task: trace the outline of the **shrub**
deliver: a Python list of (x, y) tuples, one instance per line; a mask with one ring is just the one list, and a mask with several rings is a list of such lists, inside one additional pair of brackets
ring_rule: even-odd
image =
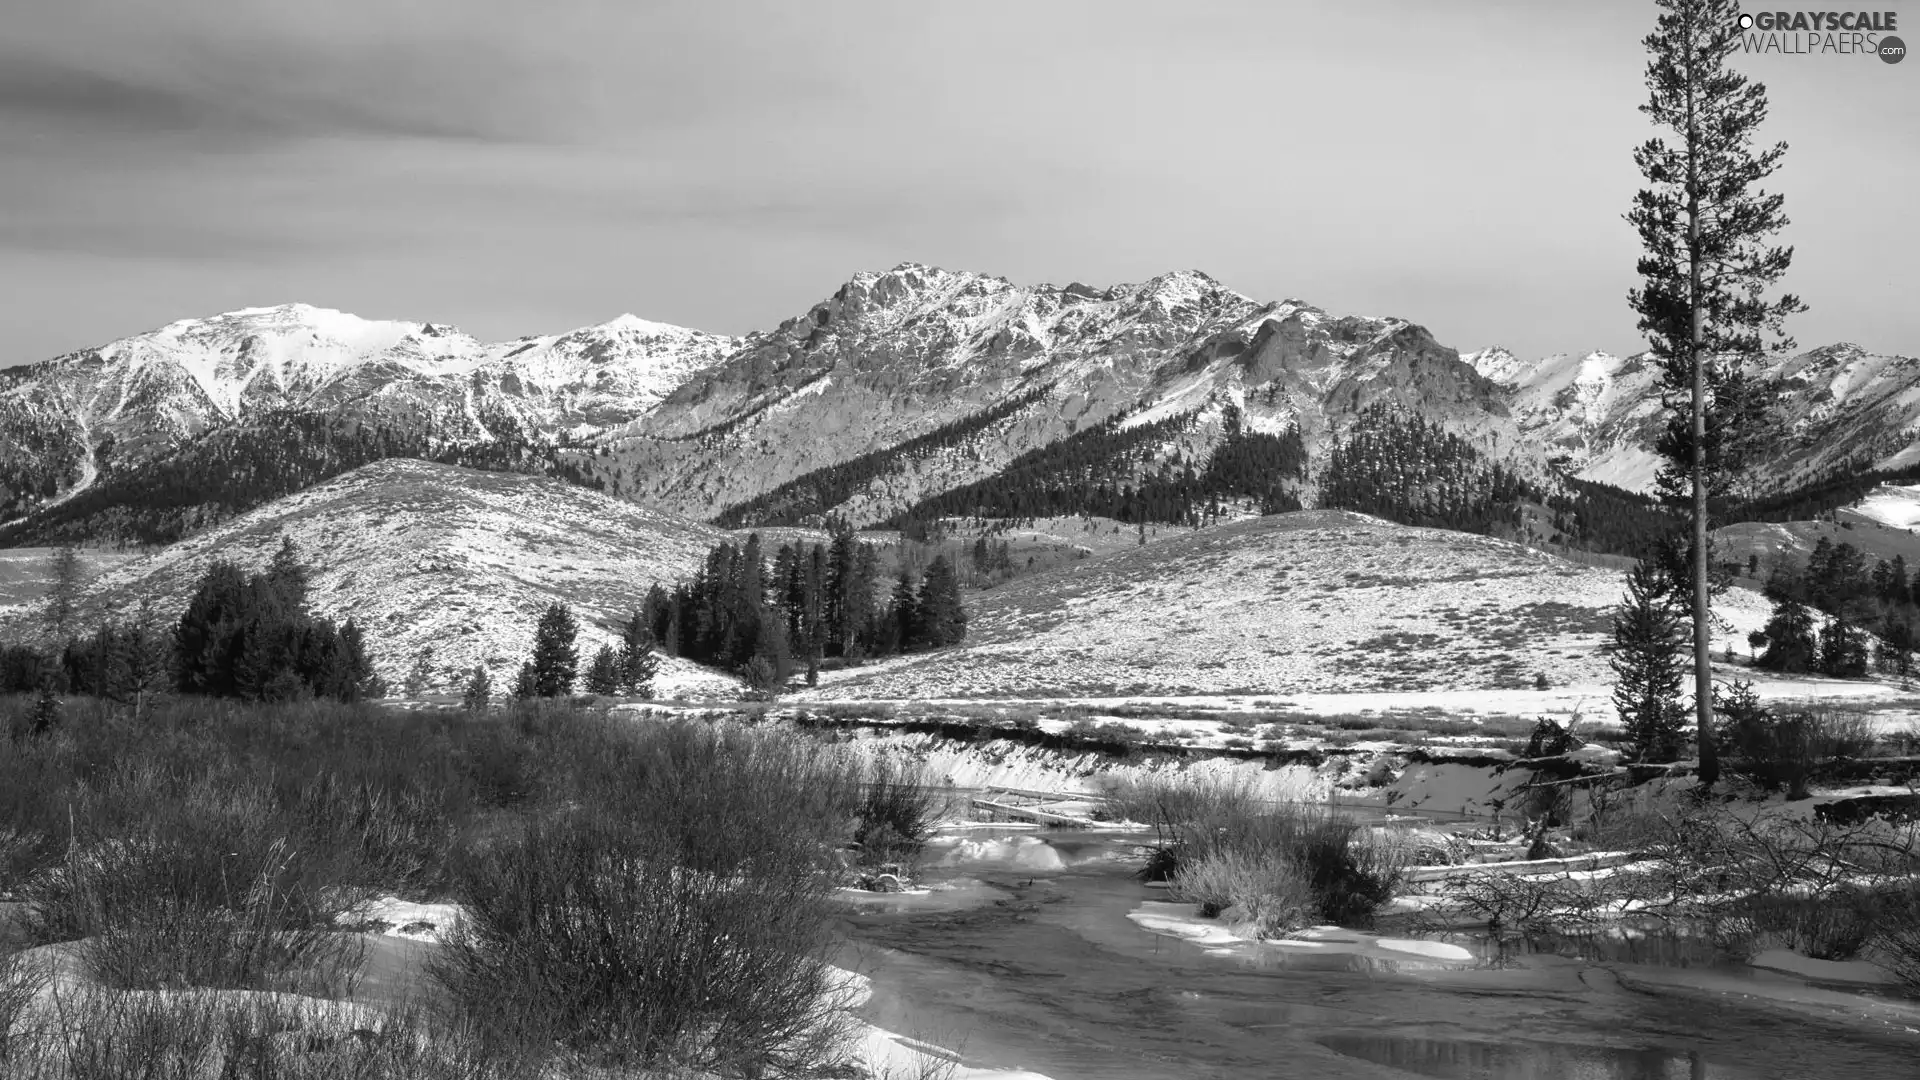
[(672, 829), (650, 831), (580, 815), (532, 825), (516, 840), (478, 854), (461, 876), (459, 894), (470, 915), (434, 973), (481, 1032), (490, 1058), (511, 1061), (537, 1047), (557, 1045), (582, 1062), (608, 1066), (679, 1066), (702, 1071), (744, 1072), (813, 1061), (834, 1042), (839, 1009), (827, 957), (833, 944), (824, 901), (824, 876), (812, 871), (810, 852), (765, 853), (717, 872)]
[(1203, 918), (1224, 916), (1262, 937), (1272, 936), (1310, 924), (1317, 914), (1316, 898), (1305, 877), (1291, 859), (1260, 858), (1234, 849), (1218, 849), (1182, 865), (1171, 877), (1171, 893), (1178, 899), (1196, 903)]
[(1344, 926), (1369, 924), (1375, 911), (1391, 898), (1400, 881), (1401, 859), (1392, 846), (1373, 836), (1353, 819), (1316, 811), (1303, 812), (1293, 855), (1305, 871), (1322, 919)]
[(861, 846), (861, 863), (868, 866), (906, 861), (918, 855), (933, 830), (941, 802), (928, 783), (925, 772), (888, 755), (876, 755), (865, 764), (853, 840)]
[[(266, 797), (256, 788), (223, 794), (196, 783), (175, 803), (158, 802), (144, 831), (124, 836), (79, 835), (65, 865), (29, 886), (29, 934), (41, 943), (82, 940), (81, 957), (93, 978), (107, 987), (152, 989), (183, 984), (193, 987), (332, 991), (358, 959), (356, 939), (333, 930), (334, 920), (347, 906), (329, 886), (335, 868), (297, 847), (281, 832)], [(153, 786), (163, 789), (169, 779), (160, 776)]]
[(1905, 888), (1892, 895), (1884, 908), (1875, 942), (1876, 960), (1910, 990), (1920, 990), (1920, 887), (1909, 883)]
[(21, 952), (14, 951), (7, 942), (0, 941), (0, 1066), (5, 1065), (22, 1043), (30, 1041), (34, 1034), (26, 1029), (29, 1007), (48, 982), (50, 973), (46, 964)]
[(1720, 738), (1739, 772), (1770, 790), (1785, 787), (1790, 798), (1805, 798), (1814, 768), (1822, 762), (1838, 757), (1859, 757), (1869, 753), (1875, 741), (1865, 716), (1834, 710), (1805, 709), (1776, 713), (1759, 703), (1749, 684), (1739, 683), (1723, 692), (1717, 689), (1715, 707), (1721, 717)]
[[(1176, 893), (1217, 910), (1238, 906), (1270, 933), (1284, 913), (1310, 910), (1321, 921), (1364, 926), (1398, 886), (1402, 857), (1397, 848), (1350, 819), (1313, 804), (1266, 802), (1247, 782), (1221, 783), (1157, 777), (1108, 784), (1111, 808), (1131, 820), (1155, 826), (1160, 839), (1141, 875), (1149, 880), (1170, 880)], [(1293, 902), (1299, 887), (1311, 898), (1306, 906)], [(1258, 904), (1251, 900), (1260, 889), (1273, 889)]]
[(1120, 749), (1123, 753), (1145, 744), (1148, 736), (1142, 729), (1119, 721), (1105, 721), (1097, 723), (1083, 716), (1070, 722), (1065, 732), (1068, 737), (1088, 743), (1102, 744)]
[(240, 1077), (287, 1080), (502, 1080), (525, 1076), (478, 1061), (467, 1033), (440, 1025), (420, 1009), (400, 1009), (377, 1016), (351, 1006), (270, 998), (237, 1000), (199, 994), (132, 994), (116, 991), (91, 990), (62, 993), (56, 1003), (57, 1026), (42, 1026), (0, 1043), (0, 1076), (64, 1077), (68, 1080), (121, 1080), (125, 1078)]
[(1814, 959), (1840, 961), (1857, 958), (1874, 933), (1881, 905), (1863, 891), (1843, 888), (1821, 896), (1765, 894), (1748, 897), (1733, 908), (1733, 916), (1744, 920), (1760, 946), (1776, 944)]

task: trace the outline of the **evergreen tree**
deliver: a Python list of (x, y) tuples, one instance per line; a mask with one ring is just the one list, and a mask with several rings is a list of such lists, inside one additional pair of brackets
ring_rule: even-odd
[(216, 561), (203, 573), (174, 631), (174, 666), (177, 688), (181, 693), (217, 696), (238, 696), (238, 691), (234, 678), (234, 666), (244, 644), (239, 638), (246, 610), (247, 582), (240, 569), (226, 561)]
[(557, 697), (571, 694), (576, 677), (578, 656), (575, 644), (578, 629), (576, 620), (567, 606), (556, 602), (543, 614), (537, 625), (531, 661), (533, 673), (533, 695), (541, 697)]
[[(623, 630), (619, 666), (620, 691), (626, 695), (647, 698), (653, 697), (653, 682), (658, 670), (658, 660), (654, 652), (654, 635), (650, 629), (651, 621), (644, 610), (634, 615)], [(649, 593), (649, 604), (653, 603), (655, 593), (659, 593), (664, 604), (664, 592), (657, 587)]]
[(166, 646), (150, 598), (143, 598), (121, 637), (122, 658), (121, 663), (125, 673), (125, 686), (137, 709), (154, 694), (165, 688), (170, 676)]
[(1886, 588), (1882, 595), (1885, 601), (1896, 606), (1907, 606), (1915, 603), (1910, 589), (1908, 572), (1903, 555), (1896, 554), (1888, 565)]
[(346, 700), (358, 700), (363, 697), (376, 698), (385, 696), (386, 685), (377, 674), (365, 650), (363, 636), (354, 618), (350, 615), (337, 634), (342, 667), (347, 677)]
[(295, 610), (303, 608), (307, 601), (309, 585), (309, 572), (301, 561), (297, 547), (290, 536), (283, 534), (280, 545), (270, 563), (267, 573), (267, 578), (287, 608)]
[(869, 644), (874, 636), (874, 619), (878, 600), (879, 552), (871, 543), (859, 543), (854, 552), (854, 565), (847, 600), (845, 615), (849, 624), (848, 632), (852, 641), (852, 651), (849, 655), (857, 658), (875, 651)]
[(621, 667), (618, 655), (611, 645), (602, 645), (595, 653), (585, 676), (585, 689), (587, 693), (611, 697), (620, 691)]
[(911, 651), (921, 646), (926, 628), (918, 594), (911, 572), (903, 568), (899, 573), (891, 595), (888, 611), (889, 620), (893, 624), (887, 636), (891, 647), (884, 651)]
[(64, 639), (75, 616), (82, 576), (77, 548), (70, 543), (58, 547), (51, 553), (48, 571), (50, 581), (46, 597), (44, 617), (47, 627), (56, 638)]
[(1635, 161), (1651, 187), (1640, 191), (1626, 220), (1637, 230), (1644, 249), (1636, 269), (1644, 284), (1628, 294), (1661, 375), (1670, 422), (1655, 447), (1665, 461), (1657, 482), (1663, 497), (1690, 510), (1695, 694), (1701, 782), (1711, 787), (1720, 772), (1713, 742), (1710, 657), (1709, 500), (1733, 491), (1754, 441), (1766, 437), (1765, 400), (1741, 365), (1767, 348), (1792, 346), (1780, 331), (1787, 316), (1805, 309), (1791, 294), (1769, 303), (1761, 295), (1786, 272), (1792, 249), (1766, 246), (1765, 240), (1787, 224), (1781, 196), (1751, 190), (1779, 167), (1785, 144), (1755, 153), (1751, 139), (1767, 112), (1765, 89), (1727, 66), (1738, 42), (1739, 0), (1655, 0), (1663, 12), (1644, 43), (1651, 56), (1645, 76), (1651, 99), (1641, 109), (1658, 125), (1676, 133), (1677, 146), (1656, 137), (1635, 150)]
[(1687, 717), (1679, 702), (1684, 660), (1681, 607), (1673, 601), (1674, 587), (1656, 563), (1642, 560), (1627, 575), (1627, 596), (1613, 617), (1612, 639), (1607, 647), (1609, 663), (1616, 677), (1613, 699), (1638, 761), (1670, 762), (1678, 756)]
[(799, 637), (796, 644), (806, 663), (806, 682), (809, 687), (817, 685), (820, 663), (824, 655), (829, 635), (827, 623), (826, 590), (828, 575), (828, 551), (823, 545), (812, 545), (805, 554), (804, 566), (796, 569), (800, 586)]
[(1815, 670), (1820, 660), (1814, 634), (1814, 621), (1808, 607), (1782, 593), (1775, 599), (1773, 612), (1763, 631), (1767, 649), (1756, 659), (1756, 666), (1766, 670), (1798, 674)]
[(539, 696), (538, 677), (532, 660), (523, 663), (517, 674), (511, 695), (517, 700), (526, 701)]
[(919, 605), (924, 623), (923, 632), (926, 644), (931, 647), (941, 647), (956, 644), (965, 638), (967, 616), (960, 593), (958, 579), (950, 562), (943, 555), (934, 559), (929, 566), (920, 588)]
[(832, 535), (828, 553), (826, 612), (827, 629), (831, 654), (849, 656), (856, 655), (856, 636), (862, 632), (864, 620), (858, 597), (859, 589), (856, 561), (858, 544), (851, 528), (843, 528)]
[(1843, 617), (1836, 616), (1829, 619), (1819, 634), (1819, 667), (1822, 673), (1838, 678), (1861, 678), (1868, 673), (1869, 651), (1865, 632)]
[(477, 663), (464, 689), (462, 703), (465, 710), (469, 712), (485, 712), (490, 705), (492, 693), (490, 676), (484, 663)]

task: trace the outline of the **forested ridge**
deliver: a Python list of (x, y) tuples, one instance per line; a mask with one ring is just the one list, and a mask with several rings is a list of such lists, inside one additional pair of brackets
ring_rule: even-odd
[(1223, 418), (1223, 439), (1202, 464), (1177, 453), (1163, 457), (1165, 445), (1197, 427), (1198, 413), (1186, 412), (1128, 426), (1123, 413), (1018, 457), (996, 475), (926, 498), (875, 527), (908, 529), (944, 517), (1028, 518), (1079, 515), (1105, 516), (1124, 522), (1195, 525), (1218, 513), (1224, 500), (1249, 498), (1265, 514), (1301, 508), (1293, 487), (1306, 476), (1306, 450), (1296, 427), (1276, 435), (1246, 428), (1239, 410), (1229, 406)]
[(305, 410), (288, 409), (267, 413), (244, 424), (212, 430), (152, 462), (131, 470), (114, 469), (109, 446), (104, 469), (91, 487), (34, 517), (0, 527), (0, 542), (11, 545), (82, 541), (153, 545), (170, 543), (273, 500), (316, 485), (367, 464), (390, 458), (414, 458), (484, 470), (525, 472), (557, 477), (600, 490), (605, 484), (588, 469), (558, 456), (562, 447), (523, 431), (510, 416), (487, 417), (493, 438), (487, 441), (457, 439), (426, 422), (393, 423), (346, 419)]
[(723, 510), (714, 520), (722, 528), (801, 525), (822, 517), (869, 485), (874, 479), (898, 470), (903, 462), (924, 461), (942, 451), (963, 447), (974, 436), (1046, 398), (1054, 388), (1050, 385), (1038, 387), (892, 447), (864, 454), (849, 461), (810, 472), (761, 495)]

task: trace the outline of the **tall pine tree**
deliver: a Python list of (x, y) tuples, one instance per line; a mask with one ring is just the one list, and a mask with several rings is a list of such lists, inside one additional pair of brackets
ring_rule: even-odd
[(1651, 56), (1645, 75), (1651, 98), (1641, 109), (1659, 127), (1673, 131), (1676, 144), (1657, 136), (1635, 150), (1634, 158), (1647, 182), (1627, 216), (1644, 246), (1637, 270), (1643, 285), (1628, 294), (1659, 370), (1671, 421), (1655, 447), (1666, 461), (1659, 476), (1660, 491), (1676, 505), (1687, 505), (1691, 519), (1692, 609), (1696, 714), (1701, 782), (1711, 787), (1720, 772), (1713, 742), (1710, 658), (1709, 501), (1734, 489), (1744, 455), (1765, 432), (1765, 399), (1745, 372), (1744, 363), (1768, 349), (1792, 346), (1781, 332), (1786, 317), (1805, 308), (1793, 295), (1769, 302), (1762, 294), (1785, 274), (1792, 249), (1769, 246), (1766, 239), (1788, 224), (1781, 196), (1753, 190), (1777, 169), (1786, 149), (1784, 143), (1756, 153), (1751, 142), (1768, 109), (1764, 88), (1727, 66), (1738, 45), (1739, 0), (1655, 0), (1662, 13), (1644, 44)]

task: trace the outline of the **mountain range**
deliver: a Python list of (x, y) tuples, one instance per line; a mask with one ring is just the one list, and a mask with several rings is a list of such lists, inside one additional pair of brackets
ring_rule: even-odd
[[(1382, 408), (1415, 415), (1458, 439), (1475, 461), (1549, 488), (1565, 475), (1644, 492), (1656, 468), (1650, 445), (1659, 420), (1652, 368), (1644, 357), (1558, 356), (1528, 362), (1499, 347), (1461, 354), (1407, 319), (1333, 315), (1299, 300), (1258, 303), (1193, 270), (1117, 287), (1016, 285), (1000, 278), (906, 263), (882, 273), (860, 273), (806, 313), (737, 339), (627, 317), (559, 335), (485, 344), (445, 324), (370, 320), (298, 304), (184, 320), (138, 336), (0, 372), (0, 545), (82, 540), (169, 543), (368, 463), (396, 456), (554, 476), (659, 510), (728, 526), (814, 524), (835, 513), (862, 525), (886, 522), (999, 483), (1109, 485), (1143, 493), (1156, 477), (1223, 494), (1316, 505), (1315, 473)], [(1765, 487), (1781, 489), (1847, 471), (1920, 465), (1920, 361), (1839, 344), (1769, 361), (1761, 374), (1777, 385), (1783, 434), (1759, 469)], [(1257, 439), (1262, 491), (1207, 478), (1236, 440)]]

